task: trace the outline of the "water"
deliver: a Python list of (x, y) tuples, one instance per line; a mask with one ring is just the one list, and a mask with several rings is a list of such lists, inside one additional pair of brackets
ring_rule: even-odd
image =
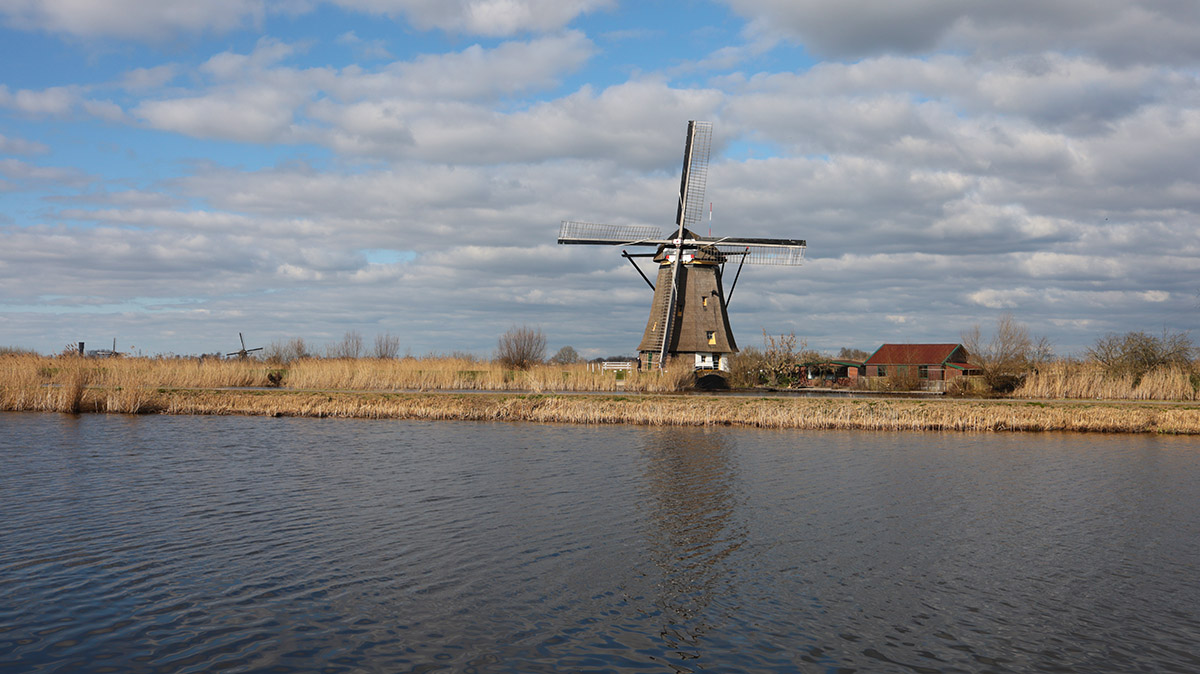
[(243, 418), (0, 414), (0, 670), (7, 672), (425, 672), (851, 672), (1192, 672), (1200, 670), (1200, 443), (1189, 439), (1090, 435), (1001, 435), (854, 433)]

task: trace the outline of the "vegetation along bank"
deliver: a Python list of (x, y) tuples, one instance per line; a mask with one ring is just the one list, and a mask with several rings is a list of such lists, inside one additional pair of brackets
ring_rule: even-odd
[[(387, 368), (360, 368), (348, 363), (326, 362), (323, 376), (314, 371), (283, 388), (220, 390), (216, 387), (269, 387), (289, 380), (291, 375), (259, 363), (175, 361), (148, 359), (89, 360), (25, 356), (0, 358), (0, 409), (33, 411), (293, 416), (345, 418), (565, 422), (569, 423), (713, 426), (807, 429), (1005, 431), (1074, 431), (1200, 434), (1200, 404), (1193, 402), (1167, 403), (944, 399), (847, 399), (680, 395), (654, 391), (669, 391), (670, 374), (630, 374), (629, 393), (599, 391), (590, 395), (536, 392), (555, 382), (563, 392), (575, 378), (583, 381), (576, 390), (596, 391), (601, 384), (615, 386), (613, 373), (592, 373), (585, 368), (555, 369), (544, 385), (527, 372), (454, 369), (463, 364), (450, 363), (438, 374), (427, 360), (421, 375), (430, 384), (440, 379), (449, 387), (477, 389), (482, 393), (408, 392), (363, 389), (397, 388), (393, 382), (364, 379), (368, 370), (387, 372)], [(330, 390), (312, 391), (307, 385), (321, 386)]]

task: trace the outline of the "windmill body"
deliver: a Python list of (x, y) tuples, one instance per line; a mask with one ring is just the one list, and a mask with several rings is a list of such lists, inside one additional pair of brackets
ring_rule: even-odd
[[(664, 238), (659, 228), (644, 226), (619, 226), (567, 221), (562, 223), (558, 239), (559, 244), (606, 245), (628, 247), (655, 246), (654, 253), (632, 253), (621, 251), (654, 290), (650, 313), (639, 349), (642, 366), (663, 368), (671, 358), (691, 359), (698, 371), (725, 372), (729, 371), (729, 356), (738, 351), (728, 319), (727, 306), (728, 298), (722, 285), (727, 262), (736, 262), (737, 269), (730, 291), (731, 295), (744, 264), (795, 266), (801, 264), (806, 244), (804, 240), (736, 237), (698, 237), (691, 231), (702, 214), (711, 138), (711, 123), (691, 121), (688, 128), (675, 227), (670, 238)], [(657, 281), (653, 284), (637, 265), (635, 258), (652, 258), (658, 266)]]
[[(697, 369), (728, 370), (728, 357), (738, 350), (729, 322), (721, 276), (721, 267), (728, 258), (712, 246), (684, 249), (678, 270), (674, 269), (676, 248), (662, 244), (654, 258), (659, 267), (651, 311), (638, 349), (643, 366), (649, 367), (661, 363), (664, 331), (671, 329), (665, 349), (669, 357), (691, 356)], [(671, 291), (674, 284), (674, 315), (670, 315)], [(691, 232), (686, 230), (684, 239), (695, 240)]]

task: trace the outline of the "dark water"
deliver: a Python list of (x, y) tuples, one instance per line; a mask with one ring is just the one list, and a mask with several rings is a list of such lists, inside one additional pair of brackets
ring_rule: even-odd
[(1112, 436), (847, 433), (198, 417), (145, 417), (0, 414), (0, 670), (18, 672), (229, 671), (718, 672), (1200, 672), (1200, 443), (1187, 439)]

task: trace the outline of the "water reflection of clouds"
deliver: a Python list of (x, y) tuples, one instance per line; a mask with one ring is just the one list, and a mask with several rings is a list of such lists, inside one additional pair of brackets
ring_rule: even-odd
[(643, 448), (646, 495), (639, 508), (646, 519), (650, 558), (661, 575), (655, 586), (655, 605), (663, 620), (661, 635), (667, 647), (686, 659), (700, 657), (699, 641), (708, 633), (716, 629), (738, 610), (736, 605), (719, 605), (734, 599), (732, 558), (746, 544), (747, 532), (734, 513), (744, 501), (734, 454), (735, 444), (730, 434), (696, 429), (672, 429), (648, 434)]

